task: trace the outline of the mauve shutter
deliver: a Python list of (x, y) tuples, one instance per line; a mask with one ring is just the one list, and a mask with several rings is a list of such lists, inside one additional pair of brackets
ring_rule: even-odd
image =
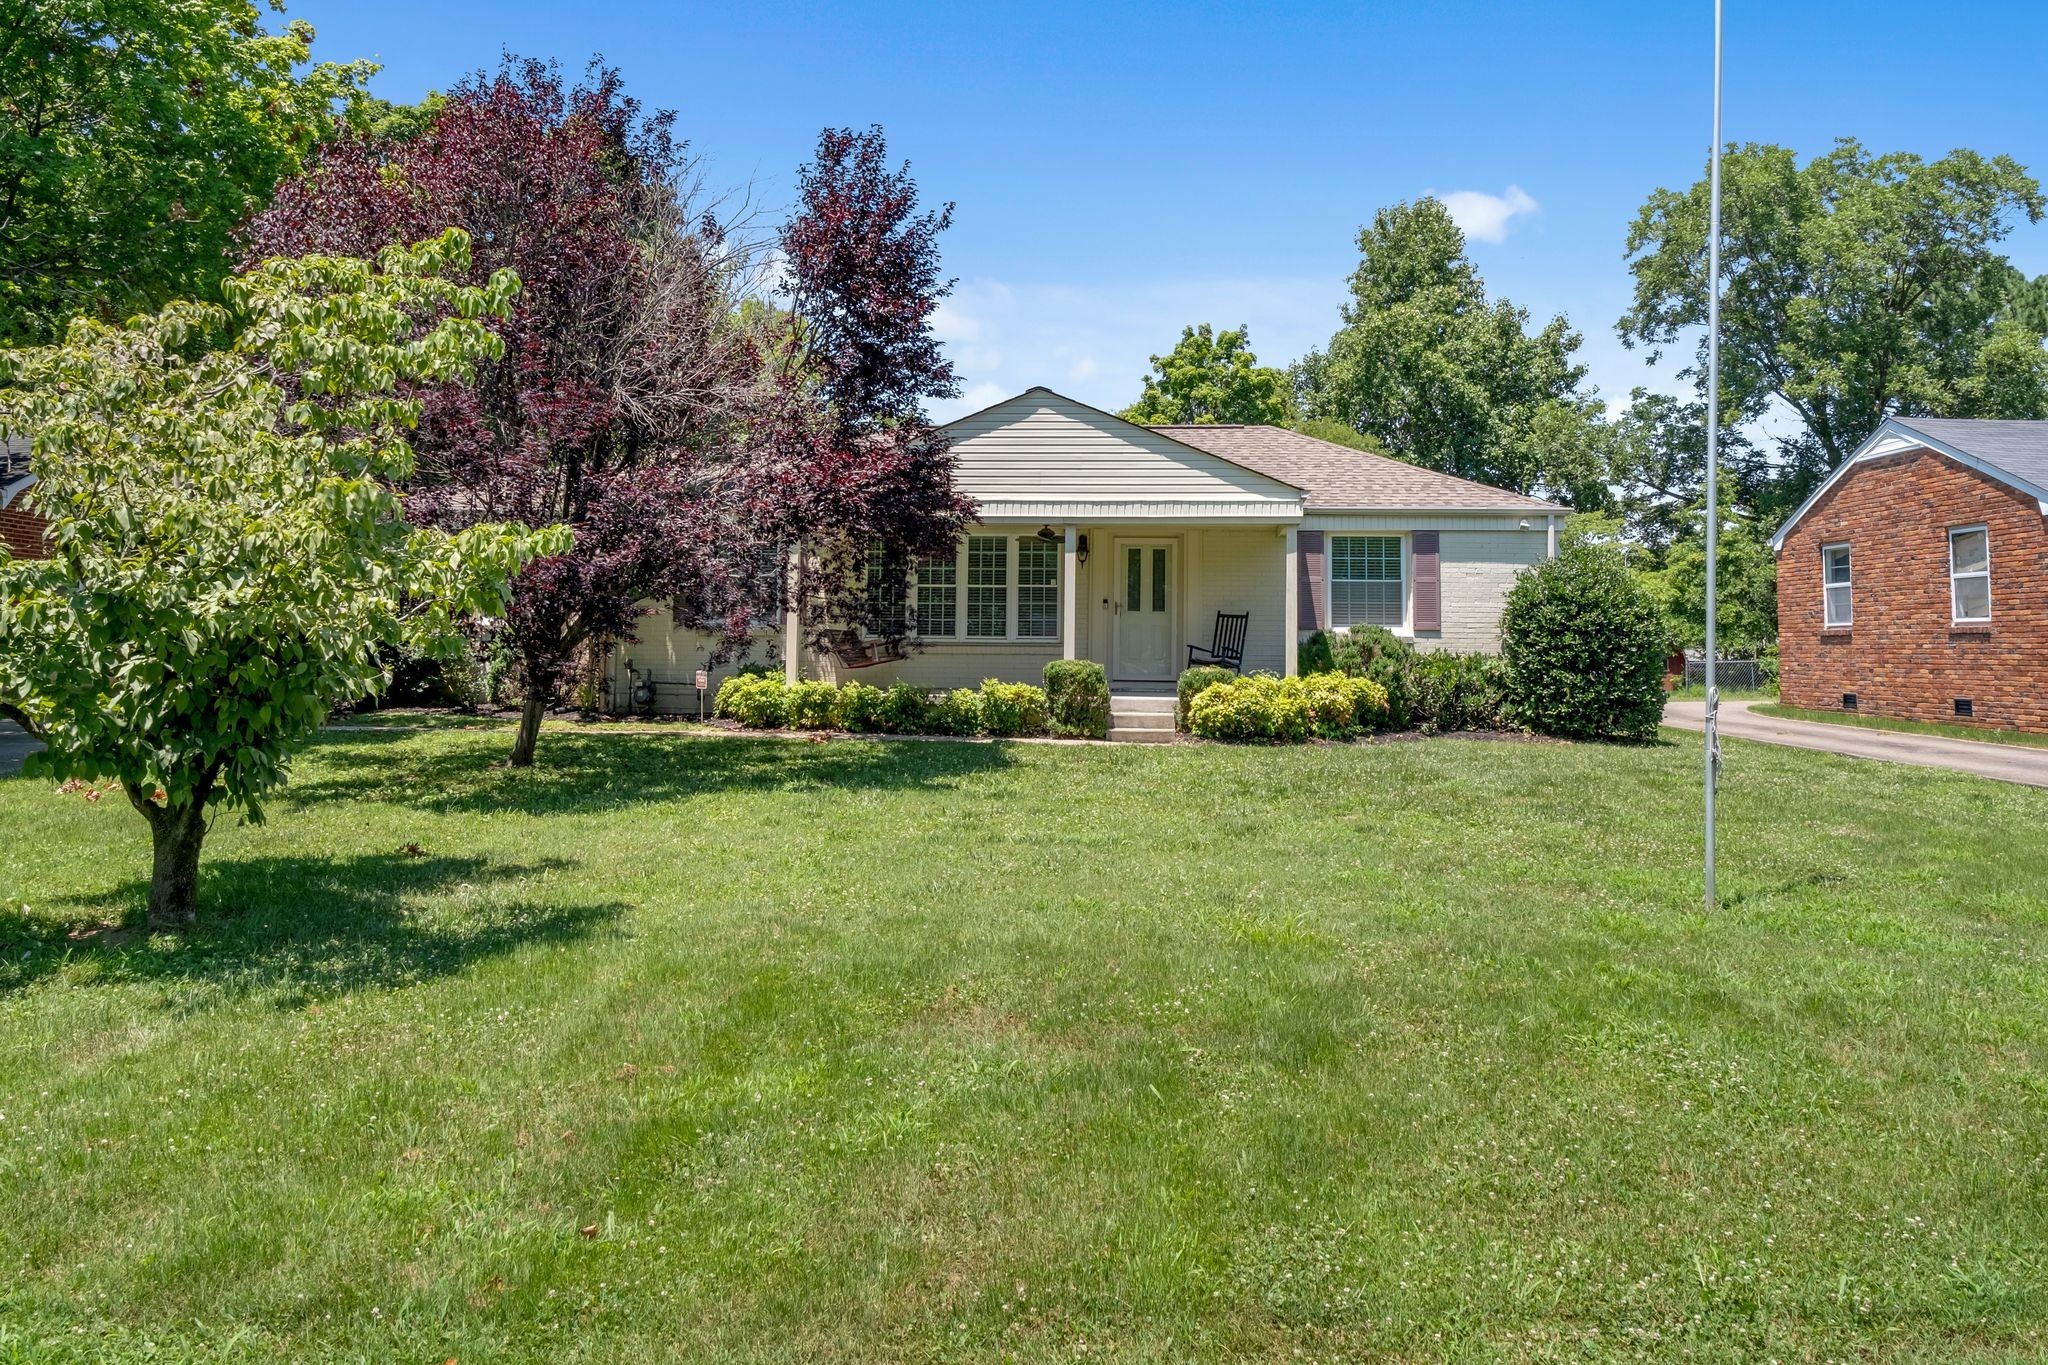
[(1325, 587), (1324, 557), (1325, 532), (1304, 530), (1297, 533), (1298, 629), (1308, 631), (1323, 629), (1327, 620), (1323, 602)]
[(1416, 632), (1441, 631), (1441, 578), (1439, 532), (1417, 530), (1412, 534), (1412, 551), (1414, 584), (1413, 627)]

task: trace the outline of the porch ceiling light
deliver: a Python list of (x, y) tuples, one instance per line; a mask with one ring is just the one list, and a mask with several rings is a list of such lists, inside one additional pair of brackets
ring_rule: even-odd
[(1048, 542), (1057, 542), (1062, 538), (1060, 533), (1048, 524), (1043, 526), (1036, 534), (1038, 539)]

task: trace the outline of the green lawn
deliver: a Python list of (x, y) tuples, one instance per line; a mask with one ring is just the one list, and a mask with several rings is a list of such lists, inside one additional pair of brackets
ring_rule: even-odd
[(1933, 723), (1831, 710), (1810, 709), (1773, 703), (1757, 704), (1750, 709), (1757, 714), (1775, 716), (1793, 720), (1812, 721), (1941, 737), (2041, 747), (2048, 747), (2048, 735), (1976, 725)]
[(550, 732), (538, 771), (496, 769), (506, 735), (444, 730), (335, 735), (306, 762), (265, 828), (217, 827), (202, 895), (209, 927), (180, 943), (102, 926), (133, 914), (145, 868), (141, 822), (117, 798), (90, 804), (33, 779), (0, 785), (0, 1360), (749, 1361), (1347, 1359), (2039, 1359), (2048, 1343), (2048, 791), (1730, 741), (1721, 911), (1696, 906), (1698, 739), (1635, 748), (1450, 740), (1282, 750), (783, 741)]

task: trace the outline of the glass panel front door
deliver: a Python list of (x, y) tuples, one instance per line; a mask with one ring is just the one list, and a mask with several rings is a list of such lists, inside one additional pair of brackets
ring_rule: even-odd
[(1165, 681), (1175, 677), (1172, 652), (1177, 632), (1174, 610), (1176, 586), (1173, 580), (1173, 545), (1159, 542), (1120, 542), (1119, 551), (1120, 595), (1115, 604), (1115, 657), (1112, 672), (1115, 679)]

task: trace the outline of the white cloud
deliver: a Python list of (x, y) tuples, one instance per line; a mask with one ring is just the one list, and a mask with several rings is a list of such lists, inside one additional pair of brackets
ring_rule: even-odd
[(1344, 287), (1340, 278), (1220, 277), (1118, 281), (1112, 284), (1017, 283), (984, 279), (965, 280), (934, 314), (933, 327), (965, 384), (961, 397), (932, 405), (937, 420), (952, 420), (1036, 385), (1048, 386), (1094, 406), (1115, 410), (1136, 401), (1152, 355), (1169, 352), (1186, 326), (1209, 322), (1219, 329), (1247, 324), (1259, 363), (1283, 368), (1311, 347), (1325, 344), (1336, 325)]
[(1461, 190), (1444, 193), (1427, 191), (1443, 204), (1454, 222), (1468, 237), (1493, 244), (1503, 243), (1511, 229), (1512, 219), (1537, 213), (1540, 204), (1518, 186), (1511, 184), (1501, 196), (1473, 190)]

